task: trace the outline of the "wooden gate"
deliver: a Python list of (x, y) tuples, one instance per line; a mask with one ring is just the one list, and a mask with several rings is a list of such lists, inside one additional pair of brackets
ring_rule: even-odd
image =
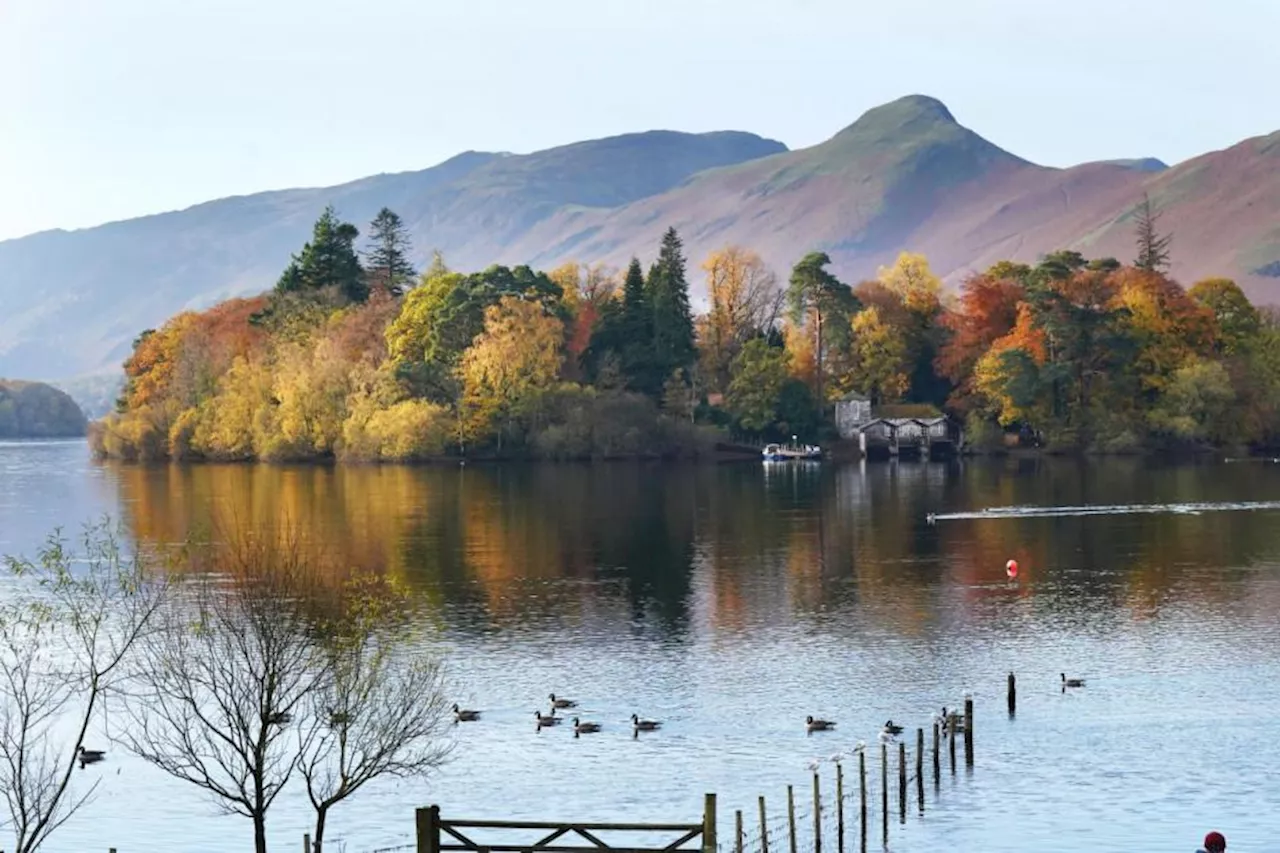
[[(416, 809), (417, 853), (599, 853), (606, 850), (615, 853), (716, 853), (716, 837), (715, 794), (707, 794), (705, 801), (703, 822), (695, 824), (673, 824), (556, 822), (475, 820), (447, 819), (441, 817), (438, 806)], [(605, 836), (619, 832), (651, 836), (664, 835), (672, 840), (653, 846), (609, 843)], [(528, 833), (529, 840), (496, 842), (472, 840), (476, 830), (502, 830)]]

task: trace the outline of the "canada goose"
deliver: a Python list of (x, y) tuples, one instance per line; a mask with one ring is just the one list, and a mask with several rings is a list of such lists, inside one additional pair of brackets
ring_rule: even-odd
[(476, 710), (461, 709), (457, 703), (453, 703), (452, 709), (455, 717), (455, 722), (476, 721), (480, 719), (480, 711)]
[(904, 730), (902, 726), (894, 724), (892, 720), (886, 722), (883, 728), (884, 733), (895, 736), (901, 734)]
[(569, 699), (563, 698), (558, 699), (554, 693), (551, 693), (549, 697), (550, 699), (552, 708), (558, 708), (562, 709), (567, 708), (573, 708), (578, 706), (577, 702)]
[(837, 724), (833, 721), (816, 719), (811, 715), (806, 717), (806, 727), (808, 732), (832, 730)]
[(661, 725), (660, 721), (651, 720), (638, 718), (638, 715), (633, 713), (631, 717), (633, 724), (633, 728), (638, 731), (653, 731), (659, 729)]
[(105, 756), (105, 752), (101, 750), (89, 750), (81, 746), (78, 751), (79, 760), (82, 768), (88, 764), (95, 763), (103, 760)]
[(277, 712), (267, 717), (267, 723), (273, 725), (285, 725), (291, 722), (292, 718), (291, 714), (287, 712)]
[(539, 711), (535, 711), (535, 715), (536, 723), (538, 728), (547, 727), (557, 725), (561, 722), (561, 718), (557, 717), (553, 714), (544, 716)]
[(594, 722), (581, 722), (578, 717), (574, 717), (573, 720), (575, 734), (582, 734), (599, 732), (601, 729), (601, 724)]
[(1085, 680), (1077, 678), (1067, 678), (1063, 672), (1061, 676), (1062, 685), (1064, 688), (1085, 687)]

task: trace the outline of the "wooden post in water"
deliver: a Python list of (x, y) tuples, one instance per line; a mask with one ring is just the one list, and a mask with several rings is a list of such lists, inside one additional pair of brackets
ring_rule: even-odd
[(940, 755), (939, 746), (940, 730), (939, 723), (935, 720), (933, 725), (932, 758), (933, 776), (936, 788), (940, 783)]
[(1014, 672), (1010, 672), (1008, 677), (1007, 698), (1008, 713), (1010, 718), (1014, 717), (1016, 713), (1016, 680)]
[(954, 728), (954, 724), (949, 724), (948, 729), (949, 729), (948, 746), (950, 770), (953, 776), (956, 770), (956, 741)]
[(844, 799), (843, 778), (843, 768), (841, 763), (837, 762), (836, 767), (836, 794), (837, 816), (837, 847), (838, 853), (844, 853), (845, 843), (845, 834), (844, 811), (843, 803)]
[(813, 774), (813, 800), (814, 822), (814, 853), (821, 853), (822, 844), (821, 839), (822, 822), (821, 813), (820, 782), (820, 775), (816, 770)]
[(859, 751), (860, 801), (860, 847), (861, 853), (866, 853), (868, 836), (867, 827), (868, 810), (867, 805), (867, 777), (865, 747)]
[(304, 849), (303, 853), (312, 853), (311, 844), (311, 838), (309, 834), (304, 834)]
[(766, 812), (766, 803), (765, 798), (762, 794), (758, 799), (761, 840), (761, 853), (768, 853), (769, 847), (768, 832)]
[(965, 751), (965, 761), (966, 767), (972, 767), (974, 762), (973, 727), (973, 722), (974, 710), (973, 701), (971, 696), (966, 695), (964, 709), (964, 729)]
[(915, 762), (915, 772), (917, 784), (918, 804), (918, 808), (922, 814), (924, 810), (924, 793), (923, 770), (924, 742), (924, 732), (923, 728), (918, 728), (917, 732)]
[(899, 790), (900, 821), (905, 823), (906, 815), (906, 800), (907, 792), (906, 749), (905, 742), (899, 740), (898, 763)]
[(439, 853), (439, 807), (434, 805), (428, 808), (419, 808), (415, 810), (416, 846), (417, 853)]
[(744, 853), (743, 846), (744, 842), (743, 823), (743, 814), (740, 809), (735, 811), (735, 849), (736, 853)]
[(888, 800), (888, 789), (887, 785), (888, 775), (888, 768), (887, 745), (884, 741), (881, 741), (881, 766), (882, 814), (883, 836), (883, 842), (887, 847), (888, 841), (888, 817), (889, 813)]
[(797, 840), (795, 810), (793, 786), (787, 785), (787, 800), (788, 820), (790, 843), (790, 853), (797, 853)]
[[(706, 793), (704, 801), (703, 842), (702, 847), (703, 853), (717, 853), (717, 812), (716, 793)], [(438, 849), (432, 853), (439, 853)]]

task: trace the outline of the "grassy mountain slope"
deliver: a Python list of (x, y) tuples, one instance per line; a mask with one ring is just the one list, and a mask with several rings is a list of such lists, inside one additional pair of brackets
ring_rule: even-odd
[(1209, 275), (1234, 276), (1256, 301), (1280, 302), (1280, 132), (1170, 167), (1150, 158), (1091, 163), (1065, 169), (1041, 167), (1008, 153), (956, 122), (943, 103), (912, 95), (874, 109), (824, 143), (798, 151), (746, 133), (687, 134), (652, 132), (586, 142), (521, 156), (469, 152), (423, 172), (379, 175), (332, 188), (275, 192), (211, 202), (191, 209), (74, 232), (50, 232), (0, 244), (0, 372), (56, 378), (88, 373), (121, 362), (135, 335), (179, 310), (270, 287), (324, 204), (333, 202), (342, 216), (363, 226), (383, 204), (399, 211), (411, 230), (421, 261), (435, 247), (458, 269), (475, 269), (497, 261), (550, 267), (569, 259), (624, 264), (633, 255), (649, 260), (668, 225), (679, 228), (694, 266), (712, 249), (736, 242), (756, 250), (783, 276), (798, 257), (815, 248), (831, 253), (837, 272), (849, 281), (870, 276), (903, 249), (926, 252), (937, 271), (952, 282), (1001, 258), (1029, 261), (1063, 247), (1130, 260), (1133, 255), (1133, 211), (1146, 191), (1163, 213), (1161, 227), (1173, 233), (1174, 275), (1187, 283)]
[(375, 176), (333, 188), (278, 191), (214, 201), (187, 209), (73, 232), (52, 231), (0, 244), (0, 371), (53, 378), (82, 375), (124, 360), (137, 333), (186, 308), (202, 307), (230, 296), (259, 292), (271, 286), (325, 204), (333, 203), (344, 218), (364, 226), (384, 204), (398, 211), (412, 229), (422, 261), (433, 246), (445, 250), (451, 263), (463, 268), (491, 264), (503, 247), (542, 219), (567, 206), (619, 206), (671, 188), (701, 170), (786, 150), (781, 144), (746, 133), (724, 132), (697, 135), (658, 131), (581, 143), (521, 156), (469, 152), (423, 172)]

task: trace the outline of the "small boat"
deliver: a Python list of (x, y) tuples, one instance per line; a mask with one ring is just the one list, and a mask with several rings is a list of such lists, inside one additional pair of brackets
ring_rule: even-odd
[(762, 461), (769, 462), (817, 460), (822, 459), (822, 451), (820, 447), (813, 445), (784, 445), (772, 443), (765, 446), (762, 452)]

